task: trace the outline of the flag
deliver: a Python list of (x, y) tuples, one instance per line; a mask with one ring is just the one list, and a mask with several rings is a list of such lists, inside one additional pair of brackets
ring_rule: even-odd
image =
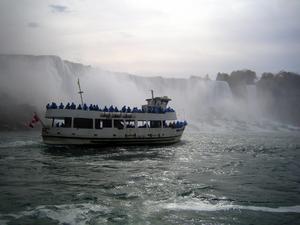
[(33, 128), (36, 123), (40, 121), (40, 120), (36, 113), (34, 113), (33, 117), (29, 123), (28, 126), (32, 128)]

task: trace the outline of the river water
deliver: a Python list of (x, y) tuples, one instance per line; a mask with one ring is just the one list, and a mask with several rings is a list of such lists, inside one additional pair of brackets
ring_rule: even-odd
[(180, 143), (169, 146), (143, 147), (87, 148), (68, 149), (62, 148), (49, 148), (43, 144), (39, 132), (1, 132), (0, 139), (0, 224), (47, 224), (94, 224), (257, 224), (300, 224), (300, 133), (289, 132), (229, 133), (185, 133)]

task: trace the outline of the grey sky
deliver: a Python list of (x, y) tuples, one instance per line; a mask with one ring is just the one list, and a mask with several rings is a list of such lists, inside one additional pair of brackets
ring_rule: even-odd
[(66, 0), (57, 1), (39, 0), (0, 0), (0, 54), (36, 54), (57, 55), (65, 59), (100, 67), (109, 70), (126, 72), (144, 75), (186, 76), (193, 75), (215, 75), (218, 71), (229, 72), (233, 70), (247, 68), (255, 70), (259, 73), (265, 71), (276, 72), (283, 69), (300, 73), (300, 1), (296, 0), (187, 0), (183, 1), (171, 0)]

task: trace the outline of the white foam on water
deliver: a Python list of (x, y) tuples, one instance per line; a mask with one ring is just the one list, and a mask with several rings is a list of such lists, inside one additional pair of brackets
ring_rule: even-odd
[(214, 204), (207, 201), (201, 201), (197, 200), (191, 200), (184, 202), (166, 203), (160, 204), (160, 207), (164, 209), (173, 210), (182, 210), (203, 211), (216, 211), (237, 210), (244, 210), (257, 211), (275, 213), (300, 213), (300, 205), (292, 206), (273, 207), (253, 206), (236, 205), (227, 203), (220, 203)]
[(0, 144), (0, 148), (5, 148), (18, 147), (27, 146), (37, 144), (40, 142), (32, 141), (12, 141), (14, 142), (10, 142), (2, 143)]
[[(108, 208), (97, 204), (86, 203), (84, 204), (77, 204), (55, 205), (51, 205), (39, 206), (33, 209), (28, 210), (24, 211), (14, 214), (0, 215), (0, 219), (4, 217), (8, 216), (12, 217), (16, 219), (20, 218), (24, 216), (33, 216), (39, 218), (49, 218), (55, 220), (59, 222), (59, 224), (82, 225), (88, 224), (88, 223), (92, 218), (93, 214), (97, 212), (105, 212), (105, 213), (109, 212)], [(8, 222), (7, 220), (4, 222)]]

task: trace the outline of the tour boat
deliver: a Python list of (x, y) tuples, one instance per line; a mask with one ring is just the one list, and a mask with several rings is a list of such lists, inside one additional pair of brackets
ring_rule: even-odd
[(51, 125), (43, 125), (42, 133), (42, 137), (45, 144), (54, 145), (134, 145), (171, 144), (179, 142), (187, 123), (186, 121), (178, 121), (175, 110), (167, 106), (171, 99), (166, 96), (160, 97), (154, 97), (152, 92), (152, 97), (146, 100), (148, 104), (142, 105), (141, 110), (136, 107), (132, 108), (124, 106), (121, 110), (113, 106), (101, 108), (97, 105), (88, 105), (83, 103), (82, 98), (82, 92), (80, 89), (81, 103), (77, 106), (73, 103), (69, 103), (64, 106), (63, 104), (57, 105), (56, 103), (48, 104), (46, 108), (45, 120), (51, 121)]

